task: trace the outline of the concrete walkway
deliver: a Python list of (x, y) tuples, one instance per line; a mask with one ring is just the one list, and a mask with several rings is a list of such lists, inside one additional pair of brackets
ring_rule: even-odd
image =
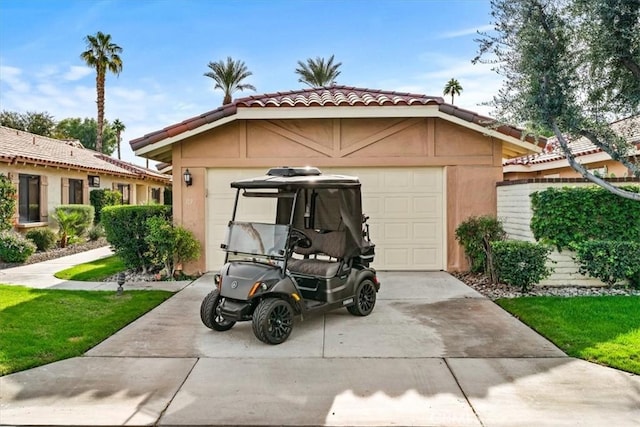
[[(81, 290), (116, 290), (118, 285), (114, 282), (91, 282), (64, 280), (54, 277), (55, 273), (80, 264), (97, 260), (112, 255), (112, 250), (106, 246), (92, 250), (47, 261), (0, 270), (0, 284), (6, 284), (21, 285), (33, 288), (44, 289), (42, 288)], [(125, 283), (124, 289), (148, 289), (177, 291), (188, 285), (191, 281), (180, 281), (166, 282), (160, 281), (155, 282)]]
[(0, 423), (4, 425), (333, 425), (518, 426), (640, 426), (640, 377), (568, 357), (560, 350), (488, 300), (446, 273), (380, 273), (382, 286), (374, 313), (361, 319), (341, 310), (297, 323), (288, 341), (275, 347), (257, 341), (248, 322), (237, 324), (231, 331), (221, 333), (212, 331), (200, 324), (199, 307), (202, 299), (211, 289), (211, 275), (205, 275), (144, 316), (78, 358), (69, 359), (0, 378)]

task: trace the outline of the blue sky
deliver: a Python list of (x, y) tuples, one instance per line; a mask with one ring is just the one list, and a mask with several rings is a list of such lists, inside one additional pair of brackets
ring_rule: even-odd
[[(128, 127), (123, 135), (123, 159), (144, 165), (144, 160), (134, 157), (127, 141), (218, 107), (222, 101), (222, 92), (214, 89), (214, 81), (204, 76), (208, 62), (231, 57), (244, 61), (253, 75), (246, 80), (257, 88), (256, 94), (304, 88), (294, 73), (298, 60), (334, 55), (342, 65), (337, 84), (387, 90), (405, 91), (441, 96), (444, 85), (451, 78), (458, 79), (464, 90), (454, 104), (489, 115), (490, 108), (480, 104), (490, 100), (501, 85), (501, 78), (487, 65), (471, 65), (477, 50), (476, 31), (488, 29), (491, 21), (489, 0), (306, 0), (235, 1), (191, 0), (0, 0), (0, 109), (20, 112), (33, 111), (50, 113), (58, 120), (69, 117), (96, 117), (95, 71), (86, 66), (79, 56), (85, 48), (84, 36), (101, 31), (112, 35), (113, 42), (122, 47), (123, 72), (117, 77), (109, 73), (106, 84), (106, 119), (118, 118)], [(255, 94), (250, 92), (235, 92), (234, 98)]]

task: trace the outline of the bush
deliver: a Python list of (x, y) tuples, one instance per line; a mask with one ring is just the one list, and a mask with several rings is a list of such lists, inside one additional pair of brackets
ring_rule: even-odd
[(5, 262), (14, 263), (23, 263), (35, 252), (36, 248), (35, 244), (17, 232), (11, 231), (0, 231), (0, 259)]
[[(531, 228), (536, 240), (553, 245), (559, 250), (569, 248), (572, 243), (579, 243), (589, 240), (605, 240), (640, 241), (640, 204), (636, 201), (617, 196), (599, 187), (595, 187), (561, 188), (563, 189), (552, 188), (531, 194), (531, 203), (533, 214), (531, 222)], [(640, 192), (640, 187), (624, 186), (626, 190)]]
[(195, 238), (191, 232), (180, 226), (175, 226), (167, 219), (160, 217), (153, 217), (146, 220), (149, 231), (146, 240), (149, 246), (149, 256), (155, 261), (163, 265), (169, 277), (174, 277), (178, 265), (198, 258), (200, 254), (200, 248), (199, 243)]
[(57, 239), (56, 233), (48, 227), (44, 227), (42, 228), (38, 228), (27, 231), (26, 238), (32, 241), (36, 245), (37, 251), (41, 252), (49, 250), (55, 247)]
[(162, 205), (123, 205), (121, 206), (110, 206), (103, 208), (101, 222), (104, 227), (107, 240), (115, 251), (129, 268), (139, 268), (146, 272), (153, 267), (154, 261), (149, 255), (149, 246), (145, 238), (149, 232), (146, 219), (158, 216), (169, 220), (172, 208)]
[(60, 246), (65, 248), (70, 240), (76, 239), (84, 235), (93, 223), (94, 215), (95, 210), (93, 206), (85, 205), (75, 205), (60, 205), (56, 207), (53, 215), (58, 224), (59, 228)]
[(13, 229), (14, 224), (14, 220), (16, 204), (16, 198), (17, 190), (11, 181), (4, 174), (0, 174), (0, 231)]
[(553, 270), (546, 266), (547, 258), (550, 251), (549, 247), (534, 243), (523, 241), (510, 240), (506, 241), (496, 241), (491, 243), (493, 251), (493, 260), (497, 275), (500, 281), (514, 286), (519, 286), (522, 292), (527, 292), (531, 286), (550, 276)]
[(95, 241), (105, 236), (105, 232), (104, 227), (100, 224), (96, 224), (89, 229), (87, 233), (87, 236), (90, 241)]
[(122, 195), (119, 191), (104, 189), (95, 189), (90, 192), (90, 204), (95, 208), (94, 224), (100, 223), (101, 219), (101, 213), (103, 208), (109, 206), (114, 206), (122, 204)]
[(470, 217), (460, 224), (455, 231), (456, 238), (464, 248), (465, 252), (469, 260), (471, 271), (476, 272), (482, 272), (488, 275), (493, 284), (496, 280), (491, 261), (492, 257), (492, 250), (490, 242), (504, 240), (506, 235), (501, 223), (494, 217), (488, 216)]
[(575, 251), (580, 273), (585, 274), (598, 279), (611, 286), (626, 279), (631, 287), (640, 288), (640, 241), (599, 241), (595, 240), (580, 243), (573, 246)]

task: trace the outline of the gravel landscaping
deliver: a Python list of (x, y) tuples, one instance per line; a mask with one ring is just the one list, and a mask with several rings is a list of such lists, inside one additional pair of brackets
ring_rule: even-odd
[(535, 286), (528, 292), (520, 292), (519, 288), (505, 284), (491, 284), (485, 275), (474, 273), (453, 273), (451, 274), (483, 295), (493, 300), (501, 298), (514, 298), (526, 296), (558, 296), (563, 297), (586, 296), (625, 295), (630, 295), (640, 296), (640, 289), (636, 289), (619, 287), (593, 287), (573, 286), (553, 287)]
[(96, 240), (83, 243), (74, 244), (64, 248), (56, 248), (48, 251), (35, 253), (24, 263), (4, 263), (0, 260), (0, 270), (27, 264), (31, 264), (50, 260), (98, 248), (108, 246), (108, 243), (104, 237)]

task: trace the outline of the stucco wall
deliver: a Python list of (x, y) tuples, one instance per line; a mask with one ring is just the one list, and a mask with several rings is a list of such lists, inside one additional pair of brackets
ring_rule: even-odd
[[(496, 198), (495, 183), (502, 178), (502, 144), (490, 137), (437, 118), (389, 118), (277, 120), (239, 120), (188, 138), (172, 146), (173, 179), (178, 185), (173, 185), (174, 218), (193, 232), (205, 249), (207, 192), (205, 184), (207, 168), (236, 168), (257, 167), (267, 169), (274, 166), (312, 165), (318, 167), (381, 167), (390, 166), (423, 167), (434, 166), (445, 167), (447, 194), (447, 270), (466, 269), (466, 260), (453, 235), (458, 224), (470, 215), (495, 214)], [(206, 255), (204, 249), (200, 260), (184, 267), (186, 272), (204, 271)], [(193, 176), (193, 186), (186, 187), (181, 176), (187, 168)]]
[[(512, 239), (536, 242), (530, 227), (533, 214), (529, 197), (532, 193), (550, 188), (593, 186), (591, 182), (551, 182), (555, 180), (540, 180), (540, 182), (526, 182), (515, 183), (506, 181), (498, 184), (497, 191), (497, 218), (502, 221), (505, 230)], [(548, 266), (554, 268), (554, 273), (539, 284), (543, 286), (606, 286), (603, 282), (578, 273), (578, 267), (574, 260), (574, 252), (566, 250), (559, 252), (554, 249), (550, 256)]]

